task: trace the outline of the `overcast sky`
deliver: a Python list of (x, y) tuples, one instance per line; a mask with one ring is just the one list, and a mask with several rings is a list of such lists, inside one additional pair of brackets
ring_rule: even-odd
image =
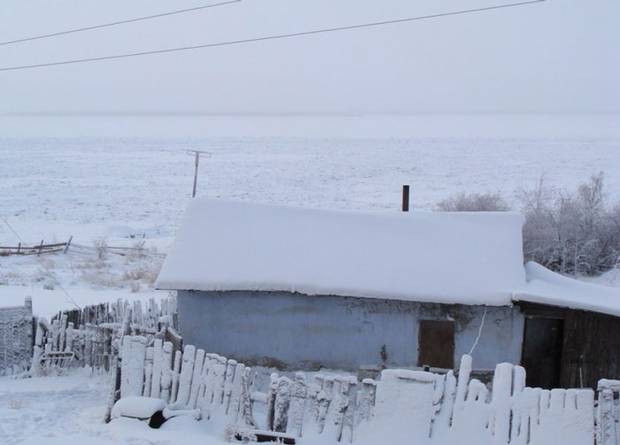
[[(114, 61), (0, 73), (0, 112), (99, 111), (130, 112), (286, 113), (451, 112), (557, 112), (580, 113), (620, 111), (620, 6), (619, 0), (548, 0), (541, 4), (348, 32)], [(196, 44), (435, 13), (500, 4), (501, 1), (459, 0), (245, 0), (233, 5), (97, 31), (8, 46), (0, 46), (0, 67)], [(206, 1), (136, 0), (2, 0), (0, 7), (0, 41), (210, 3)]]

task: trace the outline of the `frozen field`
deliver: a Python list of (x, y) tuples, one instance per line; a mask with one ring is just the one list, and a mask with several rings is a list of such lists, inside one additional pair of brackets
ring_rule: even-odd
[[(386, 116), (364, 117), (261, 116), (253, 117), (179, 116), (0, 116), (0, 245), (46, 241), (63, 242), (72, 234), (77, 245), (92, 246), (95, 240), (104, 240), (110, 245), (135, 246), (135, 237), (144, 238), (147, 246), (165, 254), (191, 192), (194, 159), (184, 151), (189, 148), (208, 150), (213, 155), (201, 163), (198, 195), (272, 203), (332, 208), (399, 210), (401, 184), (411, 183), (413, 207), (431, 209), (439, 201), (456, 192), (500, 192), (512, 200), (517, 189), (534, 185), (543, 174), (549, 184), (569, 190), (599, 171), (605, 171), (609, 199), (620, 200), (620, 116)], [(0, 256), (0, 303), (22, 304), (25, 293), (44, 293), (46, 301), (54, 301), (58, 293), (66, 301), (65, 289), (75, 288), (82, 295), (110, 288), (114, 299), (119, 292), (128, 292), (128, 280), (118, 279), (129, 268), (151, 267), (156, 272), (159, 259), (129, 261), (113, 257), (100, 264), (92, 264), (76, 251), (67, 258), (26, 262)], [(148, 290), (149, 278), (142, 279), (139, 291)], [(64, 289), (48, 285), (51, 275)], [(105, 277), (92, 278), (103, 268)]]

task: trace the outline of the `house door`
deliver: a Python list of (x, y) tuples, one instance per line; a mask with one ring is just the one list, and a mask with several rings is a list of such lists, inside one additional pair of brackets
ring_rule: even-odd
[(419, 327), (419, 341), (418, 366), (428, 366), (437, 368), (454, 369), (454, 322), (443, 320), (421, 320)]
[(560, 380), (564, 322), (560, 319), (533, 317), (526, 317), (522, 356), (522, 365), (526, 371), (526, 386), (548, 389), (559, 387)]

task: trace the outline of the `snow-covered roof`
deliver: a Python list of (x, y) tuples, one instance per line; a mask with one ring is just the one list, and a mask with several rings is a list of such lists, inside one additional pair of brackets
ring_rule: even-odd
[(472, 213), (408, 212), (378, 213), (307, 209), (205, 199), (195, 199), (189, 206), (175, 241), (158, 278), (157, 287), (161, 289), (217, 291), (235, 290), (256, 291), (285, 291), (316, 295), (333, 295), (468, 304), (509, 305), (514, 290), (523, 287), (525, 282), (521, 232), (523, 220), (521, 215), (513, 213)]
[(602, 313), (620, 317), (620, 288), (593, 284), (569, 278), (553, 272), (534, 262), (530, 262), (525, 265), (527, 280), (526, 286), (514, 294), (513, 300), (582, 310)]

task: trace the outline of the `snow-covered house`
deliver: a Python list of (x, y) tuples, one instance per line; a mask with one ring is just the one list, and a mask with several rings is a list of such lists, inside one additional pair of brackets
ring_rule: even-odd
[[(562, 278), (536, 265), (523, 266), (522, 239), (522, 216), (514, 213), (378, 213), (331, 211), (198, 199), (189, 206), (175, 242), (158, 278), (157, 288), (178, 291), (179, 325), (186, 342), (248, 363), (282, 368), (305, 369), (322, 367), (348, 369), (383, 366), (453, 368), (462, 354), (471, 353), (481, 369), (493, 369), (498, 362), (525, 363), (532, 383), (544, 386), (575, 385), (575, 379), (562, 376), (562, 348), (567, 346), (564, 324), (567, 312), (620, 316), (620, 295), (614, 290)], [(581, 365), (580, 378), (592, 381)], [(532, 360), (543, 353), (548, 363)], [(616, 374), (605, 377), (620, 377), (620, 368)], [(560, 357), (553, 355), (559, 346)]]

